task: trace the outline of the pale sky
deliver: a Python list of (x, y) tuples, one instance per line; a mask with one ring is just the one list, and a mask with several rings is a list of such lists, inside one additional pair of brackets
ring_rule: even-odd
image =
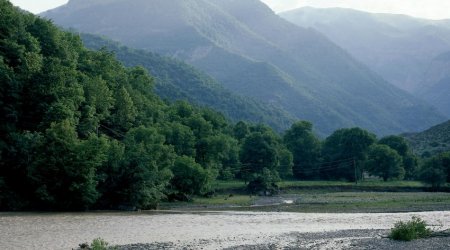
[[(278, 12), (306, 6), (319, 7), (338, 7), (351, 8), (370, 12), (381, 13), (389, 13), (402, 14), (431, 19), (450, 19), (450, 0), (261, 0), (271, 7), (274, 11)], [(49, 9), (51, 9), (68, 2), (68, 0), (10, 0), (13, 4), (33, 13), (39, 13)]]

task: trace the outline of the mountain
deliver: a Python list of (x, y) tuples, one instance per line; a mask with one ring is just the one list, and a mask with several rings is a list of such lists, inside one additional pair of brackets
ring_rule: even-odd
[(443, 152), (450, 151), (450, 121), (434, 126), (427, 130), (419, 133), (412, 133), (403, 135), (410, 143), (412, 147), (414, 152), (419, 155), (426, 157), (438, 154)]
[(420, 87), (422, 75), (434, 58), (440, 54), (450, 50), (450, 20), (435, 21), (416, 18), (403, 15), (387, 14), (374, 14), (350, 9), (336, 8), (317, 9), (317, 8), (306, 7), (280, 13), (280, 16), (293, 23), (306, 28), (314, 28), (321, 32), (334, 42), (348, 51), (356, 58), (367, 65), (385, 79), (402, 89), (415, 93)]
[(282, 108), (295, 118), (313, 121), (320, 133), (328, 134), (338, 128), (356, 126), (360, 126), (379, 134), (385, 134), (409, 131), (419, 131), (444, 120), (443, 116), (411, 95), (394, 87), (315, 30), (302, 28), (290, 23), (278, 16), (264, 4), (257, 0), (137, 0), (133, 1), (117, 0), (71, 0), (68, 4), (42, 14), (61, 26), (73, 28), (82, 32), (105, 35), (130, 47), (148, 50), (183, 60), (201, 69), (218, 80), (225, 87), (232, 91)]
[(431, 63), (424, 75), (420, 88), (417, 92), (418, 95), (436, 107), (444, 114), (450, 117), (450, 52), (446, 52), (436, 57)]
[(217, 81), (206, 74), (181, 61), (166, 57), (153, 53), (147, 51), (132, 49), (110, 40), (102, 37), (88, 34), (80, 34), (86, 47), (96, 50), (104, 48), (114, 53), (116, 57), (128, 67), (141, 66), (147, 69), (155, 79), (155, 91), (160, 97), (171, 101), (182, 100), (186, 100), (197, 105), (210, 107), (224, 114), (233, 121), (245, 120), (255, 123), (263, 123), (268, 125), (279, 131), (282, 131), (288, 128), (294, 120), (289, 114), (271, 105), (255, 101), (250, 98), (245, 98), (229, 91), (223, 88)]

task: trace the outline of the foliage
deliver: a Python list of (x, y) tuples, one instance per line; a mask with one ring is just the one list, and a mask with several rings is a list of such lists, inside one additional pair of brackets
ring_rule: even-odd
[(433, 188), (438, 189), (446, 183), (446, 182), (450, 182), (450, 153), (446, 153), (430, 158), (423, 164), (420, 176), (421, 180), (426, 183), (432, 186)]
[(416, 180), (418, 175), (419, 169), (419, 157), (412, 153), (409, 153), (407, 156), (403, 157), (403, 166), (405, 170), (405, 179), (408, 180)]
[(122, 184), (119, 194), (122, 198), (122, 202), (130, 206), (136, 206), (142, 208), (154, 208), (159, 201), (163, 198), (165, 189), (172, 176), (170, 169), (173, 165), (175, 155), (171, 146), (164, 145), (164, 137), (158, 133), (154, 128), (139, 127), (131, 129), (126, 135), (123, 142), (125, 147), (122, 164), (123, 164), (120, 180)]
[(96, 240), (95, 238), (91, 244), (91, 249), (94, 250), (104, 250), (111, 249), (108, 247), (109, 243), (108, 243), (104, 240), (100, 238), (97, 238)]
[(366, 164), (366, 168), (370, 174), (381, 177), (385, 181), (391, 179), (398, 180), (402, 180), (405, 174), (405, 170), (401, 164), (402, 163), (402, 159), (398, 153), (393, 149), (388, 146), (384, 145), (376, 145), (371, 146), (369, 150), (368, 156), (368, 160)]
[(321, 144), (319, 140), (314, 134), (312, 130), (312, 125), (310, 122), (302, 121), (293, 124), (290, 129), (285, 132), (284, 138), (284, 142), (289, 150), (293, 153), (293, 164), (294, 162), (293, 172), (294, 176), (299, 179), (309, 180), (318, 178), (319, 174), (317, 169), (320, 161), (319, 156), (320, 158)]
[[(169, 187), (173, 178), (189, 181), (192, 177), (201, 178), (200, 182), (186, 189), (187, 184), (175, 186), (176, 192), (203, 193), (210, 180), (235, 168), (239, 163), (239, 147), (231, 132), (233, 127), (224, 116), (209, 109), (195, 107), (186, 102), (166, 103), (154, 94), (154, 80), (142, 67), (126, 68), (116, 60), (114, 55), (104, 49), (93, 51), (84, 48), (79, 37), (71, 33), (62, 31), (50, 22), (14, 8), (8, 1), (0, 0), (0, 36), (1, 105), (0, 110), (0, 185), (2, 189), (0, 197), (0, 209), (15, 210), (35, 209), (52, 210), (117, 209), (140, 209), (153, 208), (172, 191)], [(187, 157), (191, 160), (188, 165), (178, 162)]]
[(174, 176), (171, 180), (171, 184), (174, 189), (180, 194), (188, 197), (195, 194), (203, 194), (209, 191), (210, 184), (211, 180), (211, 175), (207, 170), (203, 169), (201, 165), (197, 163), (191, 158), (186, 156), (182, 156), (175, 160), (175, 164), (173, 165), (172, 170)]
[(253, 194), (273, 195), (274, 194), (278, 192), (278, 187), (277, 182), (281, 180), (278, 176), (277, 172), (264, 168), (261, 174), (254, 174), (248, 184), (247, 189)]
[(88, 250), (113, 250), (117, 249), (117, 247), (109, 246), (109, 243), (103, 239), (101, 238), (96, 238), (90, 243), (92, 244), (86, 243), (84, 243), (79, 245), (81, 250), (85, 249)]
[(410, 151), (409, 146), (407, 142), (403, 137), (397, 136), (388, 136), (384, 137), (378, 141), (378, 144), (386, 145), (390, 147), (392, 149), (396, 151), (397, 151), (398, 154), (403, 157), (407, 155), (409, 152)]
[(278, 152), (279, 158), (279, 164), (276, 170), (279, 174), (281, 179), (290, 179), (294, 176), (293, 173), (293, 167), (294, 165), (292, 152), (285, 148), (280, 148)]
[(428, 158), (450, 150), (450, 121), (448, 121), (443, 123), (439, 124), (419, 133), (412, 133), (403, 135), (411, 145), (413, 152), (423, 158)]
[(391, 230), (389, 237), (394, 240), (407, 241), (423, 238), (429, 237), (431, 234), (431, 230), (427, 228), (427, 223), (419, 217), (413, 217), (410, 221), (405, 222), (401, 221), (397, 222)]
[(252, 128), (253, 132), (244, 139), (240, 154), (240, 160), (242, 165), (241, 172), (241, 177), (245, 180), (249, 182), (248, 187), (251, 192), (266, 190), (272, 190), (276, 187), (275, 183), (279, 180), (277, 169), (280, 169), (281, 162), (284, 164), (282, 174), (287, 177), (292, 170), (288, 168), (292, 165), (292, 157), (290, 152), (285, 151), (282, 145), (280, 145), (281, 139), (268, 128), (263, 126), (257, 126)]
[(385, 145), (389, 146), (389, 147), (397, 152), (402, 158), (402, 167), (405, 173), (404, 175), (405, 179), (411, 180), (415, 178), (417, 174), (418, 168), (418, 161), (417, 157), (413, 154), (408, 142), (407, 143), (406, 139), (400, 136), (386, 136), (379, 140), (378, 144)]
[(263, 134), (259, 132), (254, 132), (247, 137), (244, 142), (241, 150), (240, 157), (241, 162), (247, 172), (254, 173), (262, 173), (264, 168), (272, 170), (275, 169), (278, 164), (278, 157), (275, 145), (275, 139), (269, 134)]
[[(329, 179), (343, 179), (353, 181), (355, 181), (355, 177), (360, 179), (362, 175), (363, 165), (367, 158), (367, 154), (370, 147), (376, 140), (376, 136), (360, 128), (351, 128), (349, 129), (340, 129), (336, 131), (325, 140), (322, 150), (322, 154), (325, 162), (322, 169), (326, 169), (321, 174), (322, 178)], [(357, 175), (355, 176), (355, 167), (357, 171)]]

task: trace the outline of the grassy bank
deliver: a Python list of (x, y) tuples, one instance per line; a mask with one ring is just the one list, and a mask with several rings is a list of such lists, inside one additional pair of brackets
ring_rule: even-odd
[[(356, 183), (351, 182), (337, 181), (284, 181), (279, 183), (280, 190), (295, 189), (323, 189), (336, 188), (347, 189), (352, 188), (356, 190), (369, 188), (376, 189), (389, 189), (392, 191), (399, 189), (415, 189), (419, 191), (425, 191), (428, 187), (421, 182), (415, 181), (391, 181), (387, 182), (371, 180), (372, 181), (364, 181)], [(213, 188), (219, 193), (225, 193), (244, 192), (246, 187), (245, 183), (241, 181), (218, 181), (213, 184)]]
[(189, 210), (227, 210), (250, 211), (274, 211), (297, 212), (410, 212), (444, 210), (450, 210), (450, 193), (442, 192), (426, 192), (427, 188), (422, 183), (405, 181), (399, 182), (390, 182), (370, 181), (359, 183), (314, 181), (310, 182), (289, 181), (280, 183), (280, 195), (270, 197), (252, 196), (245, 194), (245, 184), (241, 182), (218, 182), (214, 184), (216, 195), (210, 198), (197, 197), (191, 202), (163, 203), (160, 209)]

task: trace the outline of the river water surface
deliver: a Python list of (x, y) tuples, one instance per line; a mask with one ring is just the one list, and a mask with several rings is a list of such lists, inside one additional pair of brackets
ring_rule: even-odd
[(367, 214), (363, 213), (351, 214), (276, 213), (250, 212), (203, 212), (199, 213), (131, 212), (121, 213), (117, 212), (103, 213), (51, 213), (47, 214), (35, 213), (0, 213), (0, 249), (69, 249), (76, 248), (79, 243), (90, 242), (95, 238), (101, 237), (112, 244), (120, 244), (166, 242), (171, 242), (182, 245), (203, 243), (203, 249), (214, 249), (249, 244), (265, 244), (274, 237), (293, 232), (302, 233), (357, 229), (390, 229), (397, 220), (408, 220), (414, 215), (420, 216), (432, 225), (441, 225), (446, 228), (450, 228), (450, 212), (397, 213), (393, 214)]

